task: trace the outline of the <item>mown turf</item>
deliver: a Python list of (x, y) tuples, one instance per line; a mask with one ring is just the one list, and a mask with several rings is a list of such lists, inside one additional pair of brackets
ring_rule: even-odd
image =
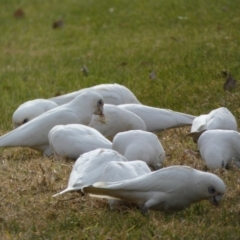
[[(239, 61), (240, 57), (239, 8), (239, 1), (215, 0), (167, 0), (129, 1), (121, 0), (58, 1), (54, 0), (44, 1), (19, 1), (1, 1), (0, 14), (0, 80), (1, 98), (0, 110), (1, 114), (0, 135), (12, 130), (11, 115), (18, 105), (27, 100), (42, 97), (46, 98), (102, 83), (120, 83), (130, 88), (142, 103), (149, 105), (176, 110), (197, 115), (221, 106), (228, 107), (236, 117), (239, 124), (239, 86), (230, 92), (223, 91), (224, 78), (220, 75), (222, 70), (229, 70), (235, 79), (239, 79), (240, 73)], [(91, 199), (87, 196), (82, 198), (76, 193), (54, 198), (50, 196), (66, 187), (72, 163), (68, 161), (57, 162), (52, 158), (43, 158), (41, 154), (25, 148), (0, 149), (0, 239), (240, 239), (240, 179), (239, 170), (233, 167), (228, 170), (215, 171), (227, 184), (227, 192), (220, 206), (216, 208), (205, 202), (198, 203), (181, 212), (164, 213), (151, 211), (148, 217), (142, 216), (137, 209), (123, 208), (116, 211), (110, 211), (106, 202), (102, 200)], [(191, 151), (197, 149), (190, 139), (184, 137), (190, 128), (166, 130), (158, 135), (168, 155), (164, 165), (185, 164), (205, 171), (203, 161)], [(52, 29), (52, 23), (63, 18), (63, 27)], [(21, 18), (14, 17), (14, 13), (20, 7), (25, 15)], [(86, 77), (80, 70), (84, 64), (90, 71)], [(148, 77), (153, 71), (156, 75), (155, 80)]]

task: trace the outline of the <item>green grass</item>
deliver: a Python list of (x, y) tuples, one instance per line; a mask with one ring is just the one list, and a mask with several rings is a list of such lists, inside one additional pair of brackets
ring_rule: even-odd
[[(158, 107), (171, 109), (197, 115), (208, 112), (213, 109), (222, 106), (228, 107), (236, 117), (239, 124), (239, 87), (229, 93), (223, 91), (224, 79), (220, 76), (223, 69), (229, 70), (237, 80), (240, 75), (240, 62), (239, 1), (215, 0), (165, 0), (131, 1), (123, 0), (55, 1), (2, 0), (0, 10), (0, 79), (1, 99), (0, 110), (1, 114), (0, 133), (2, 134), (12, 129), (11, 117), (14, 110), (26, 100), (42, 97), (46, 98), (102, 83), (120, 83), (130, 88), (142, 103)], [(59, 163), (52, 159), (43, 158), (40, 153), (24, 148), (0, 149), (0, 239), (217, 239), (239, 239), (240, 231), (240, 197), (239, 170), (233, 167), (228, 171), (215, 171), (227, 184), (227, 192), (220, 206), (216, 209), (206, 202), (198, 203), (181, 212), (165, 213), (150, 211), (149, 217), (144, 217), (135, 209), (123, 208), (116, 211), (110, 211), (106, 202), (87, 197), (81, 198), (76, 193), (53, 199), (51, 196), (66, 186), (72, 163), (67, 161)], [(164, 165), (185, 164), (203, 170), (204, 166), (203, 161), (184, 150), (197, 148), (190, 140), (184, 137), (189, 128), (164, 131), (158, 135), (168, 155)], [(60, 18), (65, 21), (62, 29), (52, 29), (52, 23)], [(25, 13), (25, 17), (18, 19), (14, 18), (13, 12), (21, 7)], [(90, 71), (87, 77), (83, 75), (80, 69), (85, 64)], [(148, 74), (153, 71), (157, 74), (156, 80), (150, 80)]]

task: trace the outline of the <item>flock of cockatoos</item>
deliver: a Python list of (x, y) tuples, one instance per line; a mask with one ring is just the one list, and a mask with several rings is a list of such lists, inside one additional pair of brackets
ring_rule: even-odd
[(141, 104), (132, 92), (127, 88), (118, 84), (103, 84), (49, 99), (38, 99), (29, 101), (19, 106), (14, 113), (12, 119), (15, 129), (0, 137), (0, 147), (29, 147), (43, 152), (44, 156), (54, 155), (57, 160), (67, 157), (76, 160), (70, 175), (67, 188), (54, 196), (58, 196), (69, 191), (81, 191), (95, 197), (108, 198), (111, 209), (124, 202), (129, 202), (137, 204), (143, 213), (147, 213), (148, 209), (159, 210), (181, 210), (196, 202), (203, 200), (209, 200), (214, 204), (219, 204), (225, 192), (225, 184), (217, 175), (197, 170), (187, 166), (173, 166), (160, 169), (165, 158), (165, 151), (157, 136), (151, 132), (184, 126), (191, 125), (191, 130), (189, 134), (197, 144), (201, 156), (209, 169), (226, 168), (231, 161), (240, 169), (240, 135), (237, 131), (237, 123), (235, 118), (229, 110), (223, 107), (214, 110), (207, 114), (195, 116), (166, 109), (152, 107)]

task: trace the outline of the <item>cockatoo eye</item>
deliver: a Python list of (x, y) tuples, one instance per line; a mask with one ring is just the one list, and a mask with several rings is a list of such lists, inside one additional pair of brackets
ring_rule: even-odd
[(214, 194), (216, 191), (214, 187), (210, 187), (209, 186), (208, 191), (210, 194)]
[(102, 106), (103, 105), (103, 101), (101, 100), (98, 101), (98, 106)]
[(24, 124), (29, 121), (26, 117), (23, 121), (23, 125)]

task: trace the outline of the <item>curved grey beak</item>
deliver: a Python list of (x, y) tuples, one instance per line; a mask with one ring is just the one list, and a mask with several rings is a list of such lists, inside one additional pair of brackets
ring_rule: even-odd
[(223, 196), (224, 195), (214, 195), (210, 200), (210, 201), (213, 205), (218, 206)]

